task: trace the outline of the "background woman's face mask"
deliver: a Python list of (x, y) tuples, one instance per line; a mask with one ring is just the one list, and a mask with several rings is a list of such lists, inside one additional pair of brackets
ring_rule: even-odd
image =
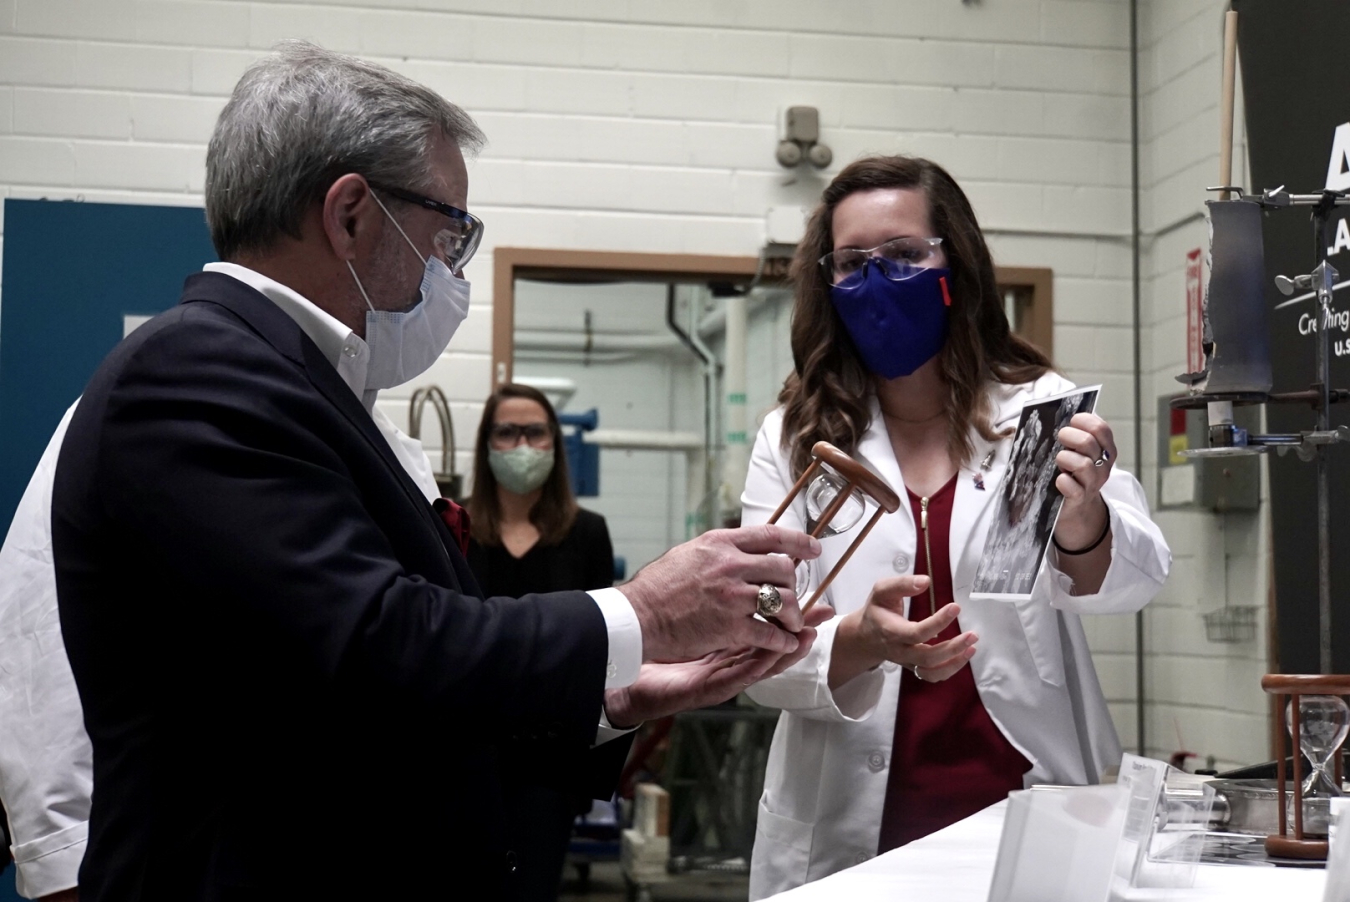
[(507, 450), (489, 449), (489, 466), (498, 483), (508, 490), (517, 494), (527, 494), (541, 487), (547, 480), (554, 466), (554, 449), (539, 449), (526, 444), (522, 444)]

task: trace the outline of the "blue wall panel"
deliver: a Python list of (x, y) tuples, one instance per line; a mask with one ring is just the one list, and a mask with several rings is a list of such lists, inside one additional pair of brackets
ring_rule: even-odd
[(64, 410), (76, 399), (101, 361), (123, 335), (124, 315), (153, 315), (177, 304), (184, 278), (215, 258), (201, 208), (5, 199), (2, 271), (0, 275), (0, 523), (6, 531), (32, 472)]

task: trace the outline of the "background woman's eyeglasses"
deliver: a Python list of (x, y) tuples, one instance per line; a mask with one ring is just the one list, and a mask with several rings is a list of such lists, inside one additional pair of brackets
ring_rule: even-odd
[(517, 446), (522, 436), (531, 447), (542, 449), (552, 447), (553, 437), (549, 424), (543, 423), (518, 424), (510, 423), (497, 423), (492, 426), (489, 432), (489, 445), (496, 450), (508, 450)]
[(829, 284), (835, 287), (848, 288), (861, 284), (865, 279), (868, 265), (877, 265), (889, 280), (900, 281), (911, 278), (923, 269), (931, 267), (943, 239), (938, 238), (904, 237), (889, 241), (870, 249), (841, 249), (825, 255), (818, 261)]

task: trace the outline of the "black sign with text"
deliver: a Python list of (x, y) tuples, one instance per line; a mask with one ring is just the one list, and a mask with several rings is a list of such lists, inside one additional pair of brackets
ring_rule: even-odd
[[(1350, 41), (1350, 3), (1315, 0), (1234, 0), (1239, 16), (1239, 54), (1252, 184), (1244, 187), (1253, 194), (1283, 185), (1290, 193), (1305, 194), (1350, 187), (1350, 71), (1345, 62), (1345, 48)], [(1274, 388), (1276, 392), (1307, 389), (1316, 380), (1315, 347), (1319, 326), (1331, 330), (1331, 387), (1350, 387), (1350, 289), (1338, 287), (1331, 321), (1320, 324), (1315, 298), (1302, 290), (1287, 298), (1274, 288), (1273, 276), (1308, 274), (1317, 263), (1317, 242), (1324, 244), (1343, 281), (1350, 280), (1350, 223), (1334, 215), (1325, 236), (1315, 236), (1308, 206), (1265, 213), (1264, 246)], [(1278, 629), (1278, 670), (1287, 673), (1318, 673), (1317, 508), (1315, 466), (1290, 454), (1270, 457), (1271, 508)], [(1350, 449), (1333, 445), (1328, 452), (1330, 471), (1333, 670), (1350, 673), (1350, 519), (1350, 508), (1340, 499), (1350, 499)], [(1268, 432), (1297, 432), (1315, 427), (1315, 413), (1306, 405), (1267, 405)], [(1331, 425), (1350, 423), (1350, 404), (1332, 407)], [(1216, 15), (1215, 30), (1222, 34), (1222, 20)]]

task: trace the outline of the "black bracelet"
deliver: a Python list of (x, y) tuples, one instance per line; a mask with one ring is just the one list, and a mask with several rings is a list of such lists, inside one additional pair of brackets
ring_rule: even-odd
[[(1078, 550), (1070, 550), (1065, 548), (1056, 540), (1052, 533), (1052, 542), (1055, 548), (1061, 553), (1066, 555), (1075, 556), (1087, 554), (1097, 548), (1104, 540), (1109, 533), (1111, 527), (1110, 516), (1108, 507), (1105, 527), (1096, 540), (1086, 547)], [(1107, 503), (1103, 499), (1104, 506)]]

